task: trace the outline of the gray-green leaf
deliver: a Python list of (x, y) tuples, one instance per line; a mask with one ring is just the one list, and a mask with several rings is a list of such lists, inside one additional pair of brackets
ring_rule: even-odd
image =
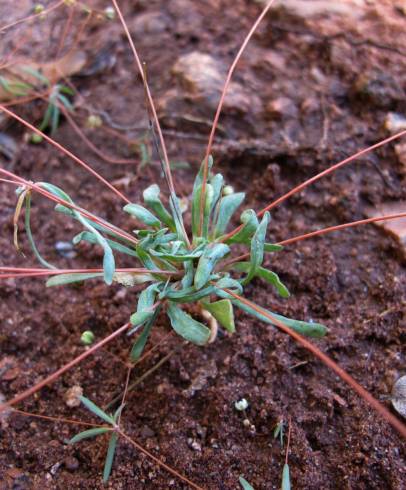
[(173, 303), (170, 303), (167, 311), (173, 328), (177, 333), (185, 339), (197, 345), (203, 346), (208, 342), (210, 335), (210, 330), (203, 324), (195, 320), (189, 315), (184, 312)]
[(212, 303), (202, 302), (203, 307), (212, 314), (217, 321), (227, 330), (231, 333), (235, 332), (235, 324), (234, 319), (233, 306), (230, 300), (224, 299)]
[(153, 184), (143, 191), (143, 195), (144, 201), (148, 207), (150, 207), (162, 222), (172, 231), (176, 231), (175, 223), (172, 216), (170, 214), (166, 209), (161, 201), (159, 196), (160, 192), (159, 185)]
[(219, 206), (218, 216), (214, 232), (214, 237), (216, 238), (220, 236), (224, 233), (229, 222), (232, 216), (237, 209), (241, 204), (245, 197), (245, 193), (235, 193), (222, 197)]
[(268, 212), (266, 212), (253, 237), (251, 241), (250, 263), (250, 267), (246, 277), (243, 281), (243, 285), (248, 284), (252, 279), (255, 275), (257, 270), (261, 265), (263, 261), (264, 253), (264, 246), (266, 235), (267, 229), (269, 222), (270, 216)]
[(107, 482), (111, 472), (117, 441), (118, 437), (118, 435), (115, 431), (111, 436), (109, 443), (103, 474), (103, 482)]
[(84, 281), (90, 279), (96, 278), (103, 277), (103, 273), (69, 273), (65, 274), (61, 274), (55, 275), (49, 279), (46, 283), (46, 287), (50, 287), (64, 285), (72, 283)]
[(93, 428), (79, 433), (69, 440), (69, 444), (73, 444), (87, 438), (91, 438), (103, 434), (107, 432), (111, 432), (111, 428), (105, 428), (99, 427), (97, 428)]
[(123, 210), (133, 216), (138, 220), (147, 225), (156, 228), (160, 228), (161, 224), (160, 220), (153, 215), (149, 210), (140, 205), (131, 203), (124, 206)]
[(85, 407), (98, 417), (110, 424), (114, 424), (114, 419), (103, 411), (97, 405), (87, 398), (83, 396), (78, 396), (79, 400), (85, 405)]
[(239, 478), (239, 482), (244, 490), (254, 490), (254, 488), (249, 484), (247, 480), (241, 476)]
[(204, 286), (207, 282), (217, 262), (222, 258), (228, 253), (229, 253), (230, 249), (226, 244), (218, 243), (220, 244), (212, 244), (207, 246), (199, 260), (197, 268), (195, 275), (194, 282), (196, 289), (199, 289)]

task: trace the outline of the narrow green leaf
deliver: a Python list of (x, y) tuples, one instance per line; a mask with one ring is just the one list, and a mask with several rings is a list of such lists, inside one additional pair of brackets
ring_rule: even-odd
[(223, 189), (224, 181), (223, 176), (220, 174), (216, 174), (215, 176), (210, 179), (210, 183), (213, 189), (213, 195), (212, 199), (210, 212), (212, 213), (214, 208), (219, 201)]
[(48, 127), (50, 123), (52, 116), (53, 112), (53, 108), (54, 108), (53, 104), (49, 103), (49, 105), (48, 105), (43, 118), (39, 127), (40, 131), (45, 131)]
[(64, 285), (72, 283), (84, 281), (90, 279), (103, 277), (103, 273), (68, 273), (66, 274), (61, 274), (55, 275), (49, 279), (46, 283), (46, 287), (51, 287)]
[(125, 406), (125, 402), (124, 404), (122, 404), (118, 407), (113, 416), (113, 420), (117, 423), (117, 421), (123, 410)]
[(69, 440), (69, 444), (73, 444), (87, 438), (91, 438), (111, 431), (111, 429), (109, 428), (104, 428), (101, 427), (97, 428), (93, 428), (79, 433)]
[(31, 75), (47, 86), (50, 86), (50, 82), (40, 71), (33, 68), (29, 66), (23, 66), (21, 69), (25, 72)]
[[(225, 288), (229, 289), (238, 294), (242, 294), (243, 292), (243, 288), (239, 281), (230, 277), (224, 277), (222, 278), (216, 282), (216, 292), (220, 287), (221, 291), (224, 287)], [(228, 294), (227, 297), (229, 296)]]
[(180, 303), (184, 303), (195, 302), (213, 293), (215, 289), (213, 286), (209, 286), (202, 289), (196, 291), (196, 287), (191, 287), (180, 290), (174, 290), (169, 288), (159, 295), (162, 299), (167, 298), (174, 302)]
[(210, 335), (210, 330), (206, 326), (192, 318), (173, 303), (170, 303), (167, 311), (173, 328), (178, 334), (187, 340), (197, 345), (204, 345), (208, 342)]
[(223, 234), (226, 230), (227, 226), (231, 219), (234, 213), (237, 209), (242, 203), (245, 197), (245, 193), (235, 193), (222, 197), (220, 202), (217, 220), (214, 231), (214, 237), (217, 238)]
[(235, 333), (235, 324), (234, 319), (233, 306), (230, 300), (225, 299), (212, 303), (202, 302), (203, 307), (212, 314), (217, 321), (227, 330), (231, 333)]
[[(133, 245), (127, 239), (117, 234), (111, 229), (106, 227), (101, 224), (94, 222), (92, 222), (86, 218), (85, 219), (82, 215), (82, 219), (86, 220), (90, 224), (97, 230), (114, 237), (116, 239), (121, 240), (131, 245)], [(71, 217), (76, 220), (79, 221), (77, 217), (74, 213), (73, 210), (63, 205), (57, 204), (54, 209), (56, 211)], [(99, 219), (108, 225), (113, 226), (113, 225), (105, 220)]]
[[(106, 240), (89, 221), (84, 218), (77, 210), (73, 209), (71, 211), (80, 223), (88, 230), (95, 235), (97, 241), (102, 247), (104, 251), (103, 264), (105, 284), (111, 285), (113, 281), (113, 277), (115, 269), (115, 263), (114, 256), (111, 249)], [(41, 182), (36, 185), (39, 185), (55, 195), (73, 204), (72, 199), (63, 190), (52, 184)]]
[(257, 275), (268, 282), (273, 285), (278, 292), (280, 296), (286, 298), (290, 297), (289, 291), (285, 285), (281, 281), (278, 275), (272, 271), (266, 269), (260, 266), (257, 270)]
[[(193, 193), (192, 208), (192, 233), (195, 238), (199, 236), (200, 226), (200, 203), (201, 199), (202, 185)], [(206, 238), (208, 234), (208, 230), (210, 219), (210, 215), (212, 207), (214, 192), (213, 188), (210, 183), (206, 185), (205, 204), (203, 212), (203, 217), (202, 236)]]
[[(201, 186), (203, 182), (205, 159), (204, 159), (201, 164), (198, 174), (196, 176), (193, 189), (193, 194), (195, 194), (196, 190)], [(210, 172), (213, 165), (213, 159), (212, 155), (209, 155), (208, 160), (208, 177), (210, 174)]]
[[(137, 257), (136, 251), (122, 244), (106, 238), (107, 243), (112, 249), (125, 254), (132, 256)], [(94, 234), (88, 231), (83, 231), (75, 236), (72, 240), (73, 243), (76, 244), (80, 243), (80, 241), (86, 241), (92, 244), (97, 244), (98, 242)]]
[(193, 252), (189, 254), (175, 254), (160, 252), (151, 249), (149, 251), (153, 256), (174, 262), (179, 263), (188, 261), (192, 261), (198, 258), (202, 255), (202, 251), (200, 251), (196, 253)]
[(282, 483), (281, 490), (291, 490), (290, 478), (289, 465), (285, 463), (283, 468), (282, 479)]
[(275, 252), (280, 251), (284, 248), (283, 247), (282, 245), (267, 243), (265, 243), (264, 247), (264, 251), (268, 253), (269, 252)]
[[(279, 276), (275, 273), (262, 267), (258, 267), (255, 274), (256, 277), (259, 277), (265, 280), (274, 286), (280, 295), (285, 298), (287, 298), (291, 295), (285, 285), (281, 282)], [(240, 262), (233, 264), (233, 269), (243, 272), (248, 272), (250, 269), (250, 262)]]
[(109, 443), (103, 474), (103, 482), (105, 483), (108, 481), (111, 471), (117, 443), (118, 435), (115, 431), (111, 436)]
[[(327, 334), (327, 328), (323, 325), (318, 323), (308, 322), (290, 319), (266, 309), (261, 308), (293, 330), (300, 334), (309, 337), (320, 338)], [(232, 297), (222, 290), (217, 290), (217, 295), (221, 297), (231, 299), (232, 303), (239, 308), (251, 315), (268, 324), (275, 324), (267, 317), (258, 312), (251, 307)]]
[(228, 244), (235, 243), (242, 243), (247, 245), (250, 244), (252, 236), (253, 236), (259, 225), (259, 223), (255, 211), (251, 209), (246, 209), (241, 215), (240, 219), (243, 225), (242, 229), (237, 233), (233, 236), (228, 239), (224, 242)]
[(44, 259), (39, 252), (36, 246), (32, 232), (31, 227), (31, 194), (27, 192), (25, 200), (25, 227), (27, 235), (28, 240), (32, 250), (38, 261), (45, 267), (49, 269), (56, 269), (56, 267), (51, 264)]
[(211, 244), (206, 247), (201, 257), (200, 257), (195, 275), (194, 282), (196, 289), (199, 289), (204, 286), (207, 282), (214, 268), (219, 260), (229, 253), (230, 249), (226, 244), (218, 243), (220, 244)]
[(78, 396), (79, 400), (85, 405), (85, 407), (95, 415), (110, 424), (114, 424), (114, 419), (103, 411), (97, 405), (87, 398), (83, 396)]
[(153, 316), (155, 310), (151, 309), (155, 302), (156, 295), (159, 290), (157, 284), (152, 284), (142, 291), (140, 294), (137, 305), (137, 312), (133, 314), (130, 318), (132, 325), (136, 326), (141, 324)]
[(171, 231), (175, 231), (176, 229), (175, 223), (173, 218), (163, 205), (159, 197), (160, 189), (158, 185), (154, 184), (144, 190), (143, 195), (144, 201), (149, 208), (151, 208), (158, 217)]
[(53, 135), (57, 131), (59, 123), (60, 110), (59, 109), (56, 105), (52, 104), (53, 110), (52, 109), (51, 124), (51, 134)]
[(270, 216), (268, 212), (266, 212), (251, 241), (250, 262), (250, 269), (248, 270), (246, 278), (242, 282), (243, 286), (244, 285), (248, 284), (256, 274), (258, 268), (262, 265), (264, 254), (264, 246), (266, 235), (267, 229), (269, 222)]
[(139, 221), (147, 225), (152, 227), (157, 228), (161, 227), (161, 223), (159, 219), (155, 216), (148, 210), (142, 206), (137, 204), (128, 204), (122, 209), (126, 212), (133, 216)]
[(67, 95), (74, 96), (75, 94), (75, 90), (65, 85), (58, 85), (58, 91)]
[(65, 108), (71, 112), (75, 111), (74, 110), (72, 103), (70, 102), (68, 98), (60, 93), (59, 93), (57, 98), (59, 99), (61, 103), (65, 106)]
[(181, 209), (180, 207), (179, 200), (176, 195), (171, 194), (169, 202), (171, 211), (175, 224), (177, 234), (179, 240), (186, 241), (186, 232), (184, 226)]
[(142, 332), (137, 339), (134, 344), (131, 351), (130, 356), (131, 361), (134, 362), (140, 358), (142, 354), (150, 334), (152, 328), (155, 322), (159, 312), (160, 308), (159, 307), (154, 310), (151, 316), (144, 327)]
[(181, 282), (182, 288), (183, 289), (189, 288), (193, 284), (194, 272), (194, 267), (193, 262), (188, 261), (190, 262), (187, 262), (183, 263), (184, 270), (185, 272)]
[(247, 480), (245, 480), (241, 475), (239, 478), (239, 482), (244, 490), (254, 490), (254, 487), (253, 487), (249, 484)]

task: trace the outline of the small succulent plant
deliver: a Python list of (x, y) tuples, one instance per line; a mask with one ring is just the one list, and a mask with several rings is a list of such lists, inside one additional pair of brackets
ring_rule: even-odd
[[(279, 295), (286, 298), (290, 293), (274, 272), (263, 267), (264, 254), (278, 252), (282, 247), (265, 241), (270, 215), (265, 213), (260, 222), (253, 209), (242, 211), (240, 230), (231, 236), (225, 234), (232, 217), (244, 200), (245, 194), (225, 187), (222, 174), (210, 174), (206, 187), (203, 219), (201, 223), (200, 206), (204, 168), (203, 164), (195, 180), (191, 201), (191, 218), (192, 238), (190, 242), (186, 231), (179, 199), (171, 192), (168, 210), (160, 199), (160, 189), (156, 184), (149, 186), (143, 193), (144, 205), (129, 203), (123, 209), (144, 226), (134, 231), (134, 235), (119, 235), (113, 225), (96, 223), (87, 218), (77, 206), (73, 208), (57, 204), (56, 210), (76, 219), (86, 228), (72, 239), (75, 244), (84, 241), (101, 246), (104, 250), (103, 272), (81, 274), (73, 273), (56, 275), (47, 281), (47, 286), (55, 286), (100, 277), (109, 285), (115, 281), (129, 288), (145, 282), (146, 286), (140, 293), (136, 310), (131, 317), (132, 333), (141, 331), (131, 350), (131, 361), (137, 360), (142, 353), (159, 312), (165, 309), (173, 329), (183, 338), (197, 345), (204, 345), (214, 340), (219, 325), (232, 334), (235, 330), (234, 306), (270, 324), (270, 320), (236, 298), (243, 294), (244, 287), (257, 277), (271, 283)], [(273, 316), (304, 336), (317, 337), (325, 335), (326, 327), (317, 323), (294, 320), (272, 313)], [(142, 272), (116, 272), (114, 253), (122, 253), (132, 257), (144, 266)], [(33, 251), (44, 266), (54, 268), (40, 256), (33, 240), (30, 225), (29, 192), (20, 190), (20, 200), (26, 199), (26, 227)], [(39, 183), (47, 191), (70, 205), (75, 205), (66, 193), (52, 184)], [(185, 310), (190, 303), (198, 304), (202, 316), (209, 326), (193, 317)], [(232, 256), (234, 245), (247, 247), (249, 252), (245, 261)], [(213, 159), (209, 158), (209, 170), (213, 164)]]

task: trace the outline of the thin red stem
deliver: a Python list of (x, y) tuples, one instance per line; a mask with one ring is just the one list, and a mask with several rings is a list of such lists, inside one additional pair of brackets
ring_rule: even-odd
[(357, 226), (359, 225), (389, 220), (402, 218), (406, 218), (406, 212), (402, 213), (378, 217), (374, 217), (356, 221), (344, 224), (333, 226), (298, 236), (279, 242), (278, 241), (278, 245), (289, 245), (293, 243), (317, 236), (322, 235), (327, 233), (344, 229)]
[(0, 104), (0, 110), (4, 112), (8, 115), (16, 120), (43, 138), (49, 143), (56, 147), (60, 151), (68, 156), (94, 176), (105, 185), (113, 192), (128, 204), (131, 201), (102, 176), (83, 161), (71, 152), (51, 138), (34, 126), (20, 117), (16, 114), (8, 109), (3, 105)]
[(212, 125), (205, 156), (205, 161), (203, 174), (202, 187), (200, 201), (200, 222), (199, 224), (200, 234), (202, 233), (206, 188), (208, 176), (208, 162), (210, 154), (211, 154), (214, 137), (216, 131), (226, 95), (232, 77), (236, 67), (245, 49), (259, 25), (275, 1), (276, 0), (271, 0), (262, 11), (250, 30), (243, 42), (228, 72), (220, 99)]
[(41, 12), (40, 13), (31, 15), (18, 20), (8, 24), (0, 28), (0, 33), (4, 31), (21, 23), (27, 22), (29, 21), (45, 15), (56, 9), (65, 3), (64, 0), (62, 0), (47, 9), (45, 9)]
[[(377, 217), (369, 218), (339, 225), (337, 225), (322, 229), (311, 232), (278, 242), (275, 244), (284, 246), (313, 237), (322, 235), (326, 234), (330, 232), (342, 230), (347, 228), (354, 227), (359, 225), (390, 220), (395, 219), (406, 218), (406, 213), (400, 213), (398, 214), (388, 215)], [(236, 257), (232, 258), (224, 263), (225, 267), (229, 266), (234, 263), (244, 260), (250, 256), (250, 253), (246, 253)]]
[[(270, 210), (293, 195), (299, 192), (311, 184), (325, 176), (352, 162), (356, 159), (384, 145), (405, 135), (406, 135), (406, 129), (373, 145), (358, 152), (323, 171), (295, 187), (285, 194), (277, 199), (257, 213), (257, 216), (261, 217), (265, 212)], [(240, 231), (243, 225), (241, 225), (223, 237), (221, 241), (223, 242), (233, 236), (239, 231)]]
[(58, 370), (32, 387), (28, 389), (6, 402), (0, 405), (0, 413), (10, 407), (22, 401), (35, 393), (45, 386), (51, 384), (63, 374), (86, 358), (91, 355), (101, 347), (108, 343), (128, 329), (132, 324), (127, 323), (99, 342), (94, 345)]
[(72, 117), (66, 109), (61, 104), (57, 104), (64, 115), (71, 127), (90, 149), (92, 151), (98, 156), (105, 161), (112, 164), (134, 164), (138, 162), (132, 159), (122, 159), (111, 157), (107, 155), (98, 149), (86, 135), (83, 131), (76, 123)]
[(116, 0), (111, 0), (115, 8), (126, 35), (135, 59), (137, 67), (144, 85), (146, 94), (148, 101), (156, 127), (162, 150), (168, 181), (169, 188), (171, 193), (176, 194), (171, 171), (168, 155), (165, 142), (156, 110), (155, 106), (147, 80), (144, 73), (144, 69), (133, 41), (127, 25)]
[(106, 222), (102, 219), (83, 209), (76, 205), (57, 197), (53, 194), (47, 191), (35, 183), (28, 181), (0, 167), (0, 173), (15, 179), (18, 182), (8, 182), (17, 185), (22, 185), (36, 191), (51, 200), (81, 213), (85, 217), (94, 222), (102, 225), (118, 235), (135, 244), (139, 243), (136, 238), (122, 230)]
[(105, 427), (111, 429), (111, 427), (104, 426), (104, 425), (85, 422), (80, 421), (76, 420), (59, 417), (47, 416), (39, 414), (36, 414), (13, 408), (12, 411), (28, 417), (32, 417), (55, 422), (66, 423), (74, 425), (79, 425), (93, 427)]
[(267, 311), (254, 303), (236, 294), (232, 291), (228, 289), (223, 289), (228, 294), (251, 308), (258, 313), (271, 321), (276, 327), (296, 340), (300, 344), (322, 361), (325, 365), (331, 369), (377, 412), (406, 439), (406, 426), (399, 420), (385, 407), (380, 403), (366, 390), (360, 385), (345, 371), (330, 358), (314, 345), (306, 339), (291, 329)]
[(173, 475), (181, 480), (186, 483), (193, 488), (197, 490), (203, 490), (203, 488), (194, 483), (174, 469), (169, 466), (151, 453), (145, 449), (138, 443), (132, 439), (119, 429), (118, 432), (121, 436), (141, 452), (150, 458), (163, 468)]

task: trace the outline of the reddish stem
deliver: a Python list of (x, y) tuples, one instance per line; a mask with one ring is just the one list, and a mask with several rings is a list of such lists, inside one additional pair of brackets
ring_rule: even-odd
[(10, 407), (22, 401), (35, 393), (45, 386), (51, 384), (63, 374), (70, 369), (92, 354), (100, 348), (128, 329), (132, 324), (127, 323), (101, 341), (94, 345), (58, 370), (32, 387), (28, 389), (6, 402), (0, 405), (0, 413)]
[[(325, 234), (331, 232), (353, 227), (364, 224), (389, 220), (402, 218), (406, 218), (406, 213), (399, 213), (399, 214), (380, 216), (382, 217), (375, 217), (334, 226), (318, 230), (302, 235), (281, 241), (276, 243), (278, 245), (289, 245), (293, 243), (317, 236)], [(237, 262), (244, 260), (250, 256), (250, 253), (246, 253), (231, 259), (224, 263), (225, 267)]]
[(55, 422), (72, 424), (73, 425), (80, 425), (92, 427), (105, 427), (111, 429), (111, 427), (104, 426), (104, 425), (85, 422), (80, 421), (76, 420), (59, 417), (47, 416), (39, 414), (36, 414), (13, 408), (12, 411), (28, 417), (32, 417)]
[(69, 202), (64, 200), (57, 197), (53, 194), (47, 191), (41, 187), (34, 183), (26, 180), (4, 169), (0, 168), (0, 173), (1, 173), (9, 177), (13, 178), (18, 182), (8, 182), (17, 185), (22, 185), (27, 187), (35, 191), (53, 201), (75, 210), (79, 212), (84, 216), (93, 222), (98, 223), (102, 225), (112, 231), (118, 235), (135, 244), (139, 243), (136, 238), (122, 230), (106, 222), (102, 219), (83, 209)]
[(154, 103), (146, 77), (144, 73), (144, 69), (133, 41), (127, 25), (116, 0), (111, 0), (115, 8), (126, 35), (135, 59), (137, 67), (144, 85), (147, 98), (158, 134), (162, 150), (168, 181), (169, 188), (171, 193), (176, 194), (171, 171), (170, 164), (167, 151), (166, 146)]
[[(293, 195), (299, 192), (314, 182), (347, 164), (350, 163), (361, 156), (374, 150), (394, 140), (406, 135), (406, 129), (367, 148), (362, 150), (332, 166), (309, 179), (292, 189), (288, 192), (274, 201), (256, 214), (260, 217), (267, 211), (268, 211)], [(233, 236), (239, 231), (240, 231), (243, 225), (241, 225), (223, 237), (221, 241), (223, 242)]]
[(45, 15), (56, 9), (60, 6), (64, 4), (65, 2), (66, 1), (62, 0), (47, 9), (45, 9), (41, 12), (40, 13), (31, 15), (18, 20), (8, 24), (0, 28), (0, 33), (7, 29), (15, 26), (21, 23), (27, 22), (29, 21)]
[(118, 432), (121, 436), (141, 452), (150, 458), (154, 461), (160, 466), (165, 469), (170, 473), (181, 480), (186, 483), (193, 488), (197, 490), (203, 490), (203, 488), (194, 483), (190, 480), (172, 468), (148, 451), (142, 447), (142, 446), (132, 439), (119, 429)]
[(123, 200), (127, 203), (130, 203), (130, 200), (97, 172), (88, 165), (83, 161), (71, 152), (51, 138), (34, 126), (20, 117), (16, 114), (8, 109), (3, 105), (0, 104), (0, 110), (4, 112), (8, 115), (21, 123), (32, 131), (39, 135), (43, 138), (49, 143), (56, 147), (60, 151), (68, 156), (94, 176), (105, 185), (113, 192)]
[(302, 235), (291, 238), (277, 243), (279, 245), (287, 245), (310, 238), (316, 236), (322, 235), (327, 233), (344, 229), (360, 225), (365, 224), (396, 219), (402, 218), (406, 218), (406, 212), (402, 213), (378, 217), (374, 217), (348, 223), (329, 227)]
[(260, 307), (248, 300), (236, 294), (232, 291), (228, 289), (222, 289), (227, 293), (244, 304), (248, 306), (258, 313), (267, 318), (279, 329), (293, 338), (300, 344), (317, 357), (328, 367), (331, 369), (377, 412), (406, 439), (406, 426), (399, 420), (385, 407), (380, 403), (366, 390), (360, 385), (345, 371), (323, 352), (310, 342), (276, 318), (266, 310)]
[(72, 117), (62, 104), (58, 104), (58, 106), (72, 128), (76, 133), (93, 152), (102, 159), (107, 162), (113, 164), (136, 164), (137, 162), (131, 159), (119, 159), (111, 157), (107, 155), (98, 149), (90, 140), (78, 125), (77, 125)]
[(236, 67), (245, 49), (259, 25), (273, 4), (275, 0), (271, 0), (262, 11), (245, 38), (228, 72), (220, 99), (212, 125), (205, 157), (205, 162), (203, 174), (202, 187), (200, 201), (200, 215), (199, 232), (201, 235), (204, 218), (204, 212), (206, 189), (208, 174), (208, 160), (211, 153), (214, 137), (216, 131), (226, 95), (232, 77)]

